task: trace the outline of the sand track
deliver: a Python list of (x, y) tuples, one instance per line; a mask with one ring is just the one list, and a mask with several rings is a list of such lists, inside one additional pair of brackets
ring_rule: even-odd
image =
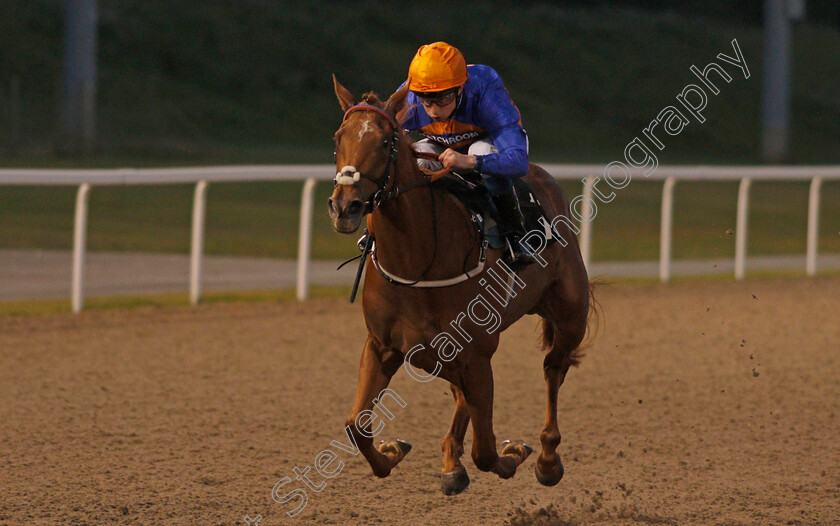
[[(415, 449), (387, 480), (375, 479), (363, 459), (339, 452), (345, 467), (321, 492), (308, 491), (308, 505), (294, 520), (283, 513), (296, 505), (272, 502), (271, 489), (283, 476), (293, 478), (282, 493), (305, 486), (294, 479), (293, 467), (311, 466), (317, 454), (343, 437), (342, 423), (351, 405), (364, 329), (359, 305), (323, 300), (305, 303), (227, 305), (82, 313), (78, 316), (0, 317), (0, 524), (245, 524), (242, 517), (262, 515), (260, 526), (283, 524), (501, 524), (542, 511), (559, 524), (839, 524), (840, 474), (840, 278), (805, 280), (610, 286), (598, 292), (606, 314), (602, 335), (560, 391), (565, 478), (556, 488), (542, 488), (534, 477), (532, 456), (513, 480), (502, 481), (465, 461), (473, 484), (461, 497), (446, 497), (439, 492), (440, 439), (448, 426), (453, 402), (442, 380), (420, 385), (401, 371), (391, 385), (407, 402), (381, 436), (409, 439)], [(534, 319), (529, 317), (504, 334), (496, 359), (496, 436), (537, 443), (544, 411), (544, 387)]]

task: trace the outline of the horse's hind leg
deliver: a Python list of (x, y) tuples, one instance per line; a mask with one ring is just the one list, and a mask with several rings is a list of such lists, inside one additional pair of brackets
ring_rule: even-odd
[(469, 410), (463, 392), (453, 384), (449, 384), (456, 403), (455, 412), (448, 432), (443, 439), (441, 444), (444, 456), (441, 474), (441, 489), (447, 495), (457, 495), (466, 489), (470, 482), (465, 468), (459, 460), (464, 451), (463, 443), (470, 417)]
[(371, 422), (375, 421), (373, 409), (374, 402), (387, 387), (393, 374), (402, 365), (402, 354), (379, 347), (369, 335), (363, 350), (359, 373), (359, 380), (354, 405), (346, 422), (346, 426), (359, 450), (369, 463), (376, 477), (386, 477), (395, 466), (407, 455), (411, 448), (410, 444), (402, 441), (393, 441), (381, 444), (378, 449), (373, 446), (373, 437), (379, 432), (371, 429)]
[(582, 301), (568, 302), (563, 300), (564, 296), (549, 289), (549, 303), (544, 310), (543, 317), (543, 343), (550, 349), (544, 360), (544, 375), (547, 386), (547, 402), (546, 421), (540, 436), (542, 449), (535, 465), (536, 476), (540, 483), (547, 486), (554, 486), (562, 479), (564, 472), (563, 464), (556, 450), (561, 441), (557, 417), (557, 407), (558, 391), (564, 381), (570, 366), (578, 362), (574, 353), (584, 336), (588, 311), (588, 293)]

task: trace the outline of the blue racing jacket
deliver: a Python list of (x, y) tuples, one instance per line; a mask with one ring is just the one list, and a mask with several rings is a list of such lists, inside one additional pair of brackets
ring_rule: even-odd
[(403, 128), (420, 134), (433, 141), (463, 153), (472, 143), (485, 138), (492, 141), (499, 153), (479, 156), (476, 168), (481, 174), (511, 177), (520, 177), (526, 175), (528, 170), (528, 147), (526, 134), (521, 125), (519, 111), (512, 101), (498, 73), (487, 65), (468, 65), (468, 78), (456, 107), (449, 119), (444, 122), (435, 122), (430, 118), (413, 92), (409, 92), (406, 103), (409, 109), (402, 122)]

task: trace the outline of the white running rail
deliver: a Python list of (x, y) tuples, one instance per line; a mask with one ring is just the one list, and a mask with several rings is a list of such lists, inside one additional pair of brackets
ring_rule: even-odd
[[(274, 166), (235, 166), (139, 169), (0, 169), (0, 185), (69, 185), (78, 187), (75, 213), (71, 303), (74, 312), (81, 312), (84, 300), (84, 268), (89, 194), (92, 187), (108, 185), (175, 184), (191, 183), (196, 185), (193, 208), (190, 273), (190, 300), (197, 305), (201, 296), (201, 274), (207, 187), (212, 182), (305, 181), (302, 195), (298, 257), (297, 298), (302, 301), (308, 297), (310, 257), (315, 184), (334, 179), (335, 166), (331, 165), (278, 165)], [(632, 169), (632, 177), (638, 180), (664, 180), (661, 214), (660, 279), (665, 282), (670, 280), (672, 233), (673, 193), (677, 181), (740, 181), (737, 210), (735, 268), (735, 279), (742, 280), (746, 271), (749, 193), (752, 181), (810, 181), (807, 240), (806, 271), (809, 276), (816, 275), (820, 190), (824, 180), (840, 180), (840, 166), (660, 166), (647, 178), (640, 170)], [(610, 191), (602, 165), (542, 164), (557, 179), (583, 181), (581, 216), (587, 217), (592, 213), (593, 187), (599, 183), (602, 194)], [(579, 239), (584, 260), (588, 268), (591, 258), (592, 222), (582, 222)]]

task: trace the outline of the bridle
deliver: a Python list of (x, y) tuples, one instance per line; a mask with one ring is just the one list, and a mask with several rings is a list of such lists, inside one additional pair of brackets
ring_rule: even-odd
[(349, 115), (356, 111), (373, 111), (385, 117), (394, 129), (389, 140), (389, 154), (387, 163), (383, 175), (376, 177), (357, 171), (351, 174), (344, 172), (338, 172), (335, 179), (335, 187), (340, 184), (351, 185), (361, 190), (359, 182), (362, 177), (376, 184), (376, 189), (371, 196), (364, 200), (364, 212), (369, 213), (382, 206), (409, 190), (423, 186), (428, 186), (430, 181), (424, 180), (400, 187), (392, 181), (398, 152), (400, 129), (395, 118), (379, 107), (365, 103), (360, 103), (346, 110), (342, 122), (346, 121)]
[[(416, 280), (405, 279), (387, 272), (378, 261), (372, 235), (367, 238), (360, 257), (360, 264), (350, 301), (353, 302), (362, 271), (369, 252), (376, 268), (382, 277), (391, 283), (398, 285), (425, 287), (442, 287), (454, 285), (471, 278), (483, 271), (486, 257), (487, 240), (482, 243), (477, 267), (449, 279), (432, 281), (423, 281), (433, 265), (438, 253), (438, 240), (437, 215), (434, 191), (431, 183), (449, 170), (444, 169), (436, 173), (426, 173), (431, 177), (403, 186), (397, 186), (395, 179), (392, 183), (398, 151), (400, 128), (395, 118), (379, 107), (364, 102), (348, 108), (345, 113), (342, 122), (346, 121), (351, 113), (357, 111), (373, 111), (385, 117), (394, 129), (389, 141), (389, 157), (383, 175), (376, 177), (357, 171), (352, 167), (344, 167), (349, 170), (338, 172), (335, 179), (335, 188), (340, 184), (355, 186), (361, 193), (360, 180), (364, 178), (374, 183), (377, 189), (369, 198), (363, 201), (365, 213), (371, 213), (407, 191), (421, 187), (428, 187), (431, 195), (431, 205), (433, 221), (434, 251), (427, 267)], [(355, 257), (343, 263), (339, 268), (356, 259)], [(354, 171), (348, 174), (350, 168)]]

